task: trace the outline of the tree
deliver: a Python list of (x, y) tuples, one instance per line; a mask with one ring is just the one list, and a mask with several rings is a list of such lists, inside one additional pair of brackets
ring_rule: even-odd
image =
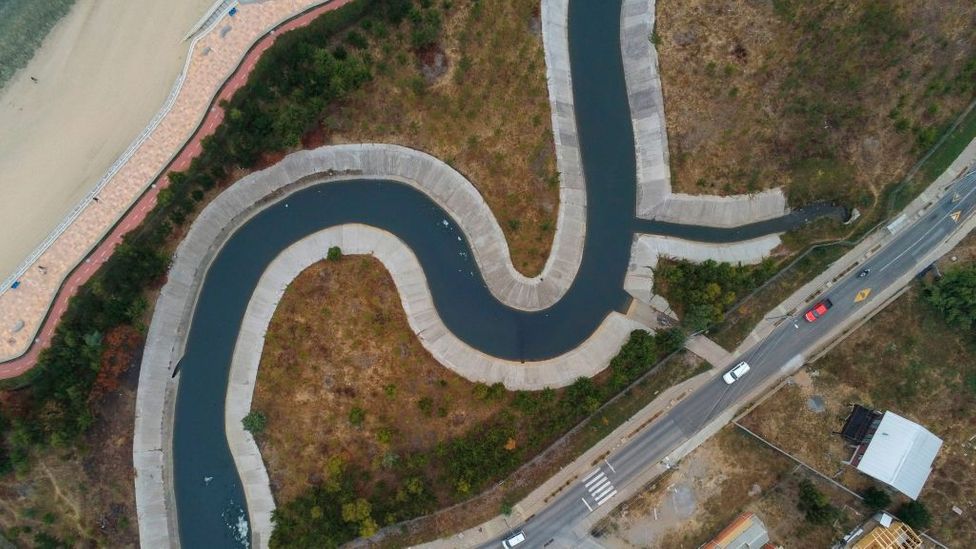
[(969, 266), (951, 269), (937, 282), (926, 286), (924, 291), (925, 299), (943, 314), (948, 324), (968, 331), (973, 329), (976, 324), (976, 267)]
[(924, 529), (930, 526), (931, 522), (931, 516), (926, 506), (921, 501), (909, 501), (901, 506), (896, 512), (896, 515), (912, 528), (917, 530)]
[(891, 503), (891, 499), (888, 493), (882, 489), (872, 486), (864, 490), (861, 495), (862, 495), (864, 504), (872, 511), (879, 511), (887, 508)]
[(259, 434), (264, 431), (267, 425), (267, 419), (264, 413), (256, 410), (252, 410), (243, 418), (242, 422), (244, 429), (255, 435)]
[(840, 512), (837, 508), (830, 504), (828, 498), (816, 488), (812, 481), (808, 479), (803, 479), (799, 485), (798, 508), (804, 512), (806, 520), (815, 524), (827, 524), (839, 518)]
[(365, 499), (359, 498), (351, 502), (343, 504), (342, 509), (342, 519), (348, 523), (359, 524), (359, 537), (369, 537), (376, 533), (378, 527), (371, 515), (371, 504)]
[(120, 375), (128, 370), (140, 348), (142, 341), (142, 336), (135, 328), (129, 325), (121, 325), (109, 330), (104, 340), (99, 370), (89, 396), (90, 402), (98, 402), (104, 395), (114, 391), (118, 388)]

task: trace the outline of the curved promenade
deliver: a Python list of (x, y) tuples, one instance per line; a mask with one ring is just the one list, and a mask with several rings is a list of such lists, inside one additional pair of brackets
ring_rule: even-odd
[(164, 176), (167, 171), (184, 169), (199, 151), (199, 140), (213, 132), (222, 119), (222, 109), (209, 109), (220, 98), (230, 97), (244, 82), (257, 59), (274, 41), (273, 29), (284, 30), (304, 24), (323, 12), (345, 4), (348, 0), (269, 0), (241, 5), (233, 18), (224, 13), (193, 39), (184, 69), (168, 99), (150, 123), (92, 190), (51, 234), (0, 286), (0, 378), (14, 377), (32, 367), (40, 350), (47, 345), (70, 297), (88, 280), (111, 253), (124, 235), (138, 224), (155, 204), (155, 194), (169, 183)]

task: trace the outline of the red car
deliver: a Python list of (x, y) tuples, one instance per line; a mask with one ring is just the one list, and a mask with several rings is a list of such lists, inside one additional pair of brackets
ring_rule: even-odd
[(829, 299), (825, 299), (818, 303), (811, 309), (805, 313), (804, 318), (809, 322), (814, 322), (821, 317), (826, 314), (828, 310), (832, 307), (832, 303)]

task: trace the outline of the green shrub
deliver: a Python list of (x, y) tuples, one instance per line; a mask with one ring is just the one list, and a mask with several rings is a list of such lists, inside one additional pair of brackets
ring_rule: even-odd
[(817, 489), (813, 482), (808, 479), (803, 479), (799, 484), (799, 493), (797, 506), (804, 514), (807, 521), (816, 524), (828, 524), (840, 517), (840, 511), (829, 502), (828, 498)]
[(771, 276), (776, 270), (775, 263), (768, 259), (755, 266), (735, 266), (728, 263), (721, 263), (710, 260), (700, 263), (667, 260), (659, 262), (655, 275), (655, 291), (665, 297), (678, 312), (688, 329), (694, 331), (701, 330), (722, 320), (724, 314), (737, 300), (745, 296)]
[(863, 502), (865, 506), (872, 511), (878, 511), (886, 509), (891, 503), (891, 499), (888, 493), (882, 489), (873, 486), (867, 488), (862, 492)]
[(345, 42), (354, 48), (359, 49), (364, 49), (368, 47), (368, 42), (365, 36), (357, 31), (353, 30), (348, 33)]
[(429, 397), (424, 397), (419, 399), (417, 403), (418, 407), (422, 412), (426, 416), (430, 417), (432, 413), (433, 407), (433, 400)]
[(909, 501), (901, 506), (896, 512), (896, 516), (902, 520), (908, 525), (916, 530), (921, 530), (927, 528), (931, 525), (931, 515), (926, 506), (921, 501)]
[(327, 260), (332, 261), (337, 261), (342, 258), (342, 253), (340, 248), (336, 246), (332, 246), (334, 247), (330, 247), (327, 253)]
[(366, 415), (365, 410), (357, 406), (355, 406), (350, 410), (349, 415), (349, 421), (353, 426), (360, 427), (364, 422)]
[(953, 268), (946, 272), (940, 280), (926, 285), (923, 292), (926, 301), (942, 313), (947, 323), (952, 326), (967, 331), (972, 331), (976, 325), (976, 266), (969, 265)]
[(262, 433), (265, 429), (267, 425), (267, 419), (264, 413), (256, 410), (251, 410), (242, 420), (242, 422), (244, 429), (255, 435)]

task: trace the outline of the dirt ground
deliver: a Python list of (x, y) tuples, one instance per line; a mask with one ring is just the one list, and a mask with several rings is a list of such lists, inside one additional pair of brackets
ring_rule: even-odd
[[(976, 347), (970, 336), (950, 329), (938, 313), (920, 299), (920, 289), (916, 286), (817, 362), (808, 366), (808, 373), (799, 375), (743, 420), (746, 426), (857, 492), (874, 482), (842, 462), (850, 458), (851, 451), (834, 432), (840, 430), (849, 410), (848, 403), (859, 403), (882, 411), (890, 410), (921, 424), (945, 441), (934, 465), (934, 469), (920, 497), (932, 514), (933, 524), (930, 534), (951, 546), (965, 546), (976, 537), (976, 451), (973, 441), (976, 436), (976, 391), (972, 382), (976, 369), (972, 357)], [(970, 237), (954, 254), (961, 258), (972, 256), (974, 239)], [(953, 511), (953, 505), (961, 509), (962, 515)]]
[(463, 173), (482, 193), (506, 235), (516, 269), (528, 275), (538, 274), (549, 255), (558, 207), (558, 174), (556, 170), (538, 0), (501, 0), (489, 4), (477, 2), (445, 2), (442, 40), (439, 48), (415, 54), (410, 52), (409, 37), (394, 38), (391, 50), (372, 52), (378, 63), (374, 81), (327, 115), (326, 126), (335, 130), (327, 142), (385, 142), (401, 144), (428, 152)]
[[(336, 262), (322, 261), (310, 267), (293, 281), (276, 311), (269, 328), (252, 406), (268, 416), (268, 430), (259, 440), (277, 501), (290, 501), (324, 476), (330, 457), (336, 456), (373, 474), (372, 482), (394, 473), (380, 466), (384, 456), (391, 452), (404, 456), (420, 449), (432, 448), (440, 441), (458, 435), (489, 417), (504, 405), (472, 399), (473, 384), (444, 368), (429, 355), (410, 329), (391, 278), (378, 260), (362, 256), (347, 256)], [(354, 408), (365, 412), (361, 421), (353, 419)]]
[[(6, 475), (0, 478), (0, 541), (4, 538), (21, 546), (54, 547), (43, 543), (57, 540), (73, 547), (109, 547), (126, 548), (138, 546), (138, 527), (135, 505), (132, 457), (133, 420), (138, 379), (138, 366), (134, 366), (123, 375), (119, 389), (106, 395), (95, 408), (97, 419), (91, 430), (79, 444), (51, 449), (43, 455), (34, 456), (31, 471), (22, 475)], [(17, 397), (8, 395), (4, 405), (13, 405)]]
[(976, 49), (976, 5), (967, 0), (952, 0), (935, 3), (923, 0), (849, 2), (776, 0), (733, 1), (727, 0), (664, 0), (657, 2), (657, 29), (654, 35), (660, 57), (675, 191), (699, 194), (729, 194), (785, 186), (793, 205), (826, 198), (866, 210), (883, 187), (901, 178), (912, 163), (933, 144), (945, 123), (955, 117), (974, 96), (972, 65)]
[[(766, 525), (772, 541), (787, 547), (829, 547), (844, 531), (862, 518), (853, 507), (844, 507), (847, 516), (836, 527), (810, 525), (795, 506), (798, 481), (809, 477), (790, 460), (733, 426), (728, 426), (681, 461), (676, 469), (621, 506), (595, 529), (600, 544), (610, 549), (642, 547), (695, 548), (708, 541), (742, 512), (753, 511)], [(834, 505), (842, 507), (851, 503), (843, 494), (834, 492), (827, 483), (814, 479), (818, 489), (831, 497)]]

